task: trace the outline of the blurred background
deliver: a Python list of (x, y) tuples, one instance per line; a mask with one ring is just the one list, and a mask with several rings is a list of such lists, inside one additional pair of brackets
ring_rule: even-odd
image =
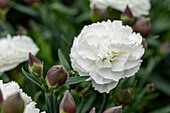
[[(16, 35), (28, 35), (33, 39), (40, 49), (39, 53), (36, 56), (44, 62), (44, 74), (52, 66), (56, 64), (60, 64), (58, 56), (58, 49), (61, 49), (65, 57), (70, 65), (70, 57), (69, 59), (70, 50), (74, 37), (76, 37), (84, 26), (92, 23), (90, 17), (90, 9), (88, 0), (10, 0), (8, 5), (6, 9), (0, 11), (0, 37), (2, 38), (7, 36), (7, 34)], [(121, 89), (126, 88), (131, 88), (133, 98), (131, 103), (124, 108), (124, 113), (170, 113), (170, 0), (151, 0), (152, 7), (148, 16), (151, 20), (152, 28), (152, 32), (150, 36), (145, 39), (148, 45), (148, 48), (143, 58), (143, 62), (140, 71), (134, 76), (127, 79), (122, 80), (117, 88), (111, 92), (108, 100), (106, 108), (108, 108), (115, 105), (115, 101), (114, 97), (116, 92)], [(42, 110), (46, 110), (44, 96), (42, 91), (35, 85), (23, 76), (20, 70), (23, 66), (27, 68), (28, 63), (24, 63), (14, 69), (3, 74), (0, 78), (7, 82), (14, 80), (18, 82), (25, 92), (33, 98), (33, 100), (37, 102), (37, 107)], [(95, 106), (97, 110), (98, 110), (102, 101), (103, 96), (97, 92), (91, 89), (85, 97), (83, 94), (83, 92), (86, 87), (90, 85), (90, 83), (82, 83), (69, 86), (77, 105), (78, 110), (83, 95), (86, 100), (83, 104), (83, 113), (88, 113), (91, 108)], [(56, 101), (60, 102), (63, 95), (59, 95)], [(63, 87), (59, 92), (61, 93), (65, 91), (66, 87)], [(0, 0), (0, 7), (1, 3), (5, 0)]]

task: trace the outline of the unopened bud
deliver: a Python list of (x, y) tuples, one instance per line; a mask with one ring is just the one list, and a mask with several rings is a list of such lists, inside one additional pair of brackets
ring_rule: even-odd
[(144, 18), (146, 19), (141, 19), (136, 22), (133, 27), (134, 32), (137, 32), (140, 33), (145, 39), (148, 35), (149, 37), (149, 35), (151, 32), (151, 27), (150, 18)]
[(147, 87), (150, 93), (154, 91), (155, 90), (155, 86), (154, 83), (149, 83), (151, 84), (147, 84)]
[(133, 15), (131, 11), (128, 6), (127, 6), (125, 10), (121, 15), (121, 20), (122, 20), (124, 24), (131, 25), (133, 23), (134, 19)]
[(30, 52), (29, 53), (29, 70), (37, 77), (41, 77), (43, 73), (43, 63), (41, 63), (41, 61), (37, 58)]
[(88, 113), (95, 113), (95, 108), (94, 108)]
[(165, 42), (162, 46), (161, 51), (162, 54), (166, 54), (169, 50), (170, 52), (170, 41)]
[(50, 88), (54, 88), (58, 86), (62, 85), (66, 82), (68, 74), (67, 73), (66, 69), (61, 65), (56, 65), (52, 67), (48, 70), (46, 78), (46, 81), (49, 87)]
[(3, 102), (2, 107), (2, 113), (23, 113), (24, 111), (24, 102), (21, 98), (19, 93), (17, 93), (9, 97)]
[(132, 98), (132, 95), (130, 89), (122, 89), (124, 90), (120, 90), (116, 95), (116, 102), (121, 105), (125, 105), (129, 104)]
[(91, 87), (93, 86), (90, 85), (88, 86), (84, 89), (83, 94), (84, 97), (88, 97), (92, 92), (91, 91)]
[(118, 106), (116, 107), (112, 107), (104, 111), (103, 113), (122, 113), (122, 106)]
[(148, 47), (148, 46), (145, 38), (142, 38), (142, 44), (145, 49), (146, 51)]
[(31, 6), (32, 5), (33, 5), (39, 1), (40, 0), (27, 0), (26, 3)]
[(9, 0), (0, 0), (0, 9), (2, 10), (6, 10), (4, 9), (8, 8), (9, 4)]
[(94, 6), (91, 10), (90, 15), (92, 22), (94, 22), (101, 21), (105, 19), (105, 15), (106, 16), (104, 11), (98, 8), (94, 5)]
[(1, 107), (3, 100), (3, 96), (1, 90), (0, 91), (0, 107)]
[(19, 35), (26, 35), (27, 33), (27, 31), (25, 27), (23, 26), (19, 26), (17, 33)]
[(76, 113), (76, 105), (72, 96), (68, 90), (65, 92), (65, 94), (60, 104), (60, 113)]

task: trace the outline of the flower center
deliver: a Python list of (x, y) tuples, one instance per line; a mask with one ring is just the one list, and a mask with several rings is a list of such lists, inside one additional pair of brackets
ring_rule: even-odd
[(110, 46), (111, 40), (108, 39), (104, 41), (101, 41), (101, 43), (99, 43), (99, 47), (98, 48), (99, 52), (98, 56), (101, 61), (104, 62), (106, 60), (110, 61), (111, 62), (116, 58), (114, 57), (118, 56), (119, 52), (117, 51), (110, 50), (108, 47), (109, 44)]
[(109, 60), (111, 63), (119, 53), (114, 51), (107, 51), (103, 53), (102, 52), (102, 57), (100, 57), (102, 60), (103, 63), (105, 60)]

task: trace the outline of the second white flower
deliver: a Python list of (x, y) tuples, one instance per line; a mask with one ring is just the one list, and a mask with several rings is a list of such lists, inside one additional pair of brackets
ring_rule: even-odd
[(89, 75), (90, 75), (92, 82), (93, 87), (97, 90), (102, 93), (104, 92), (109, 93), (111, 89), (113, 89), (118, 83), (121, 78), (129, 77), (132, 76), (138, 71), (142, 61), (141, 58), (142, 57), (144, 53), (144, 49), (141, 43), (142, 43), (142, 36), (139, 34), (133, 33), (131, 28), (128, 26), (123, 26), (121, 21), (106, 21), (108, 22), (97, 23), (87, 26), (85, 26), (78, 37), (75, 37), (74, 41), (73, 46), (71, 49), (71, 53), (70, 55), (73, 69), (79, 72), (80, 76)]

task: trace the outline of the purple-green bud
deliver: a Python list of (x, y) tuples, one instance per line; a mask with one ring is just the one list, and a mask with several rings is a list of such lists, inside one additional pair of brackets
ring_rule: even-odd
[(60, 113), (76, 113), (76, 105), (72, 96), (69, 91), (68, 89), (65, 93), (65, 94), (60, 104)]
[(94, 6), (91, 10), (90, 15), (92, 22), (95, 22), (104, 20), (106, 16), (104, 11), (98, 8), (94, 5)]
[(0, 9), (2, 10), (6, 10), (4, 9), (8, 8), (9, 4), (9, 0), (0, 0)]
[(145, 49), (146, 51), (148, 47), (148, 46), (145, 38), (142, 38), (142, 44)]
[(37, 58), (30, 52), (29, 53), (29, 70), (37, 77), (41, 77), (43, 74), (43, 63), (41, 63), (41, 61)]
[(0, 107), (1, 107), (3, 100), (3, 96), (1, 90), (0, 91)]
[(95, 107), (89, 112), (90, 113), (95, 113)]
[(132, 94), (130, 90), (131, 89), (123, 89), (121, 90), (116, 94), (115, 99), (116, 97), (116, 102), (121, 105), (128, 105), (132, 99)]
[(103, 113), (122, 113), (122, 106), (115, 106), (117, 107), (112, 107), (104, 111)]
[(40, 0), (27, 0), (26, 3), (31, 6), (32, 5), (33, 5), (39, 1)]
[(17, 34), (20, 35), (26, 35), (27, 33), (27, 31), (25, 27), (23, 26), (19, 26), (18, 31), (17, 29)]
[(133, 23), (134, 19), (134, 17), (131, 11), (128, 6), (127, 6), (125, 10), (121, 15), (121, 19), (125, 25), (126, 24), (131, 25)]
[(2, 107), (2, 113), (23, 113), (24, 111), (24, 102), (21, 98), (19, 93), (17, 93), (9, 97), (3, 102)]
[(61, 65), (56, 65), (52, 67), (48, 70), (46, 78), (47, 86), (48, 84), (49, 88), (54, 88), (58, 86), (62, 85), (66, 82), (68, 74), (67, 73), (66, 69)]
[(147, 87), (150, 93), (154, 91), (155, 90), (155, 86), (154, 83), (149, 83), (151, 84), (147, 84)]
[(168, 41), (164, 43), (161, 48), (161, 53), (164, 54), (166, 54), (169, 50), (170, 52), (170, 41)]
[(133, 27), (134, 32), (140, 33), (143, 37), (144, 38), (145, 38), (150, 35), (151, 31), (151, 27), (150, 18), (143, 18), (145, 19), (141, 19), (137, 21), (136, 22)]

